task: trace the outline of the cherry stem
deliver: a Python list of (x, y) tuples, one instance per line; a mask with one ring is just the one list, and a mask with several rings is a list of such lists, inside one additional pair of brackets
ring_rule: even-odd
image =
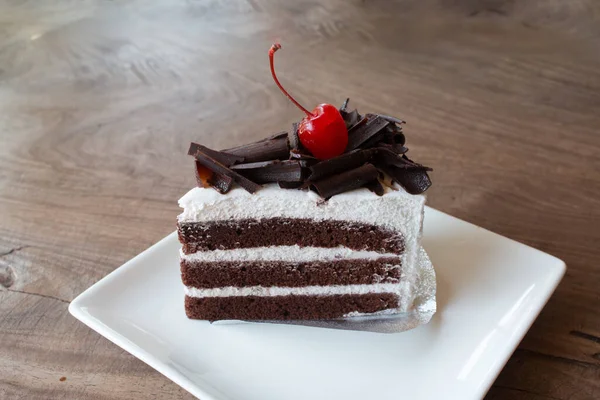
[(270, 68), (271, 70), (272, 76), (275, 82), (281, 91), (300, 109), (309, 117), (314, 117), (315, 115), (310, 112), (295, 100), (283, 87), (280, 83), (275, 73), (274, 66), (274, 54), (277, 50), (281, 49), (281, 45), (278, 43), (274, 43), (271, 47), (269, 51)]

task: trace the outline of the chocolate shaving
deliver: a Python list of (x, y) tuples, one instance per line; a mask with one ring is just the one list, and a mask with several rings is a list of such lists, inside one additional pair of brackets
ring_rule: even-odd
[(305, 183), (301, 182), (278, 182), (280, 188), (285, 189), (299, 189)]
[[(213, 172), (217, 179), (223, 179), (218, 176), (223, 175), (229, 177), (243, 188), (249, 192), (252, 193), (256, 192), (261, 186), (249, 180), (243, 176), (229, 168), (205, 152), (202, 148), (207, 149), (203, 146), (201, 146), (195, 150), (194, 156), (199, 164)], [(214, 181), (212, 176), (208, 181), (209, 185), (220, 181)], [(212, 150), (208, 148), (209, 152)], [(225, 186), (220, 189), (223, 190)]]
[(378, 116), (376, 116), (368, 120), (364, 124), (360, 124), (353, 128), (349, 130), (348, 134), (349, 138), (347, 147), (345, 152), (353, 150), (357, 148), (367, 141), (372, 138), (383, 130), (387, 126), (391, 123)]
[(358, 127), (367, 123), (368, 119), (368, 117), (364, 116), (366, 117), (363, 117), (357, 122), (352, 126), (349, 129), (349, 131), (353, 130), (358, 129)]
[(371, 164), (366, 164), (362, 166), (315, 182), (311, 182), (310, 187), (314, 189), (321, 197), (327, 199), (337, 194), (352, 190), (363, 186), (368, 183), (377, 179), (379, 174), (377, 168)]
[(390, 116), (379, 114), (372, 114), (370, 115), (375, 115), (380, 117), (388, 121), (399, 125), (404, 124), (406, 124), (406, 121)]
[(308, 180), (315, 181), (352, 169), (356, 168), (368, 162), (375, 164), (377, 166), (392, 166), (407, 169), (423, 169), (430, 172), (431, 169), (413, 162), (409, 159), (397, 153), (391, 145), (380, 145), (380, 147), (367, 149), (362, 150), (358, 149), (334, 158), (320, 162), (311, 166), (310, 167), (311, 174)]
[(369, 182), (364, 186), (367, 188), (372, 192), (373, 192), (379, 196), (382, 196), (385, 192), (385, 191), (382, 185), (379, 180), (376, 180)]
[(340, 111), (340, 113), (346, 124), (347, 129), (349, 129), (358, 123), (362, 118), (356, 109), (349, 112), (345, 111)]
[(287, 132), (281, 132), (266, 139), (256, 142), (220, 151), (230, 154), (243, 157), (245, 162), (250, 163), (254, 162), (267, 161), (277, 159), (287, 159), (289, 156), (290, 147)]
[(272, 161), (244, 164), (239, 164), (232, 167), (232, 169), (254, 182), (259, 183), (284, 182), (302, 183), (306, 177), (306, 168), (303, 168), (301, 161), (295, 160), (282, 161), (276, 160)]
[(424, 193), (432, 184), (425, 167), (417, 168), (401, 168), (393, 166), (382, 166), (380, 168), (409, 193), (414, 195)]
[(234, 180), (230, 177), (222, 174), (218, 174), (213, 172), (207, 168), (203, 166), (200, 162), (196, 160), (195, 162), (196, 166), (196, 176), (198, 187), (205, 187), (210, 186), (216, 189), (219, 193), (224, 194), (228, 192), (231, 188)]
[(400, 155), (404, 154), (409, 150), (405, 146), (397, 144), (379, 143), (377, 147), (382, 148), (388, 149), (394, 153)]
[(394, 144), (405, 145), (405, 137), (402, 131), (401, 127), (393, 124), (389, 124), (384, 130), (382, 136), (382, 142), (389, 144)]
[(341, 173), (360, 166), (371, 160), (376, 153), (376, 150), (370, 149), (366, 150), (355, 150), (337, 157), (327, 160), (322, 161), (310, 167), (311, 175), (309, 176), (309, 180), (316, 181), (332, 175)]
[(213, 150), (206, 147), (202, 145), (192, 142), (190, 145), (188, 152), (188, 155), (195, 156), (198, 151), (202, 152), (216, 160), (222, 164), (226, 166), (230, 166), (236, 163), (244, 162), (244, 157), (241, 156)]
[(351, 99), (347, 98), (342, 105), (339, 110), (340, 110), (340, 114), (343, 111), (347, 111), (347, 107), (350, 100)]
[(415, 170), (416, 169), (427, 171), (432, 171), (432, 169), (430, 168), (414, 162), (404, 155), (397, 154), (394, 151), (387, 147), (380, 147), (376, 149), (379, 156), (377, 164), (381, 164), (387, 166), (392, 166), (398, 168)]

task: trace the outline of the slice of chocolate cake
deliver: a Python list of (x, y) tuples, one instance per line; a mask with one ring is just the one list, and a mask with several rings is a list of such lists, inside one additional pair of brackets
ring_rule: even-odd
[(274, 80), (283, 93), (307, 115), (288, 133), (282, 132), (258, 142), (218, 152), (193, 142), (187, 154), (194, 156), (198, 186), (178, 201), (184, 212), (178, 217), (178, 230), (181, 243), (181, 272), (185, 290), (185, 309), (189, 318), (213, 320), (233, 319), (250, 320), (320, 320), (362, 315), (410, 312), (417, 294), (419, 242), (425, 199), (422, 194), (431, 184), (425, 167), (412, 161), (406, 156), (405, 137), (402, 131), (403, 121), (389, 116), (374, 114), (361, 115), (347, 109), (348, 99), (339, 110), (330, 104), (321, 104), (311, 112), (300, 105), (283, 89), (274, 72), (273, 54), (282, 47), (276, 43), (269, 52), (271, 70)]
[(365, 188), (339, 194), (324, 202), (314, 191), (284, 190), (275, 185), (268, 185), (253, 194), (237, 187), (224, 196), (209, 188), (194, 188), (178, 202), (184, 210), (179, 217), (179, 233), (183, 248), (181, 254), (181, 269), (186, 297), (186, 313), (191, 318), (215, 320), (226, 319), (266, 320), (311, 319), (328, 319), (360, 314), (405, 312), (410, 309), (413, 296), (408, 290), (418, 250), (425, 198), (421, 195), (410, 195), (400, 187), (386, 188), (383, 195), (379, 196)]

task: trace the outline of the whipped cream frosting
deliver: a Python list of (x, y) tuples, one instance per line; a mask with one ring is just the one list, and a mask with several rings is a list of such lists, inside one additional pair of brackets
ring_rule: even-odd
[(377, 284), (368, 284), (317, 286), (291, 287), (265, 287), (261, 286), (241, 287), (205, 288), (202, 289), (185, 286), (185, 294), (190, 297), (202, 298), (207, 297), (255, 296), (264, 297), (298, 295), (333, 295), (356, 294), (383, 293), (397, 293), (401, 285), (394, 283), (381, 283)]
[(180, 255), (183, 260), (201, 262), (242, 261), (268, 261), (299, 262), (322, 261), (357, 259), (366, 259), (375, 260), (381, 258), (396, 258), (400, 261), (400, 255), (392, 253), (380, 253), (373, 251), (356, 251), (342, 246), (333, 248), (311, 247), (302, 247), (296, 245), (292, 246), (277, 246), (246, 248), (206, 251), (186, 254), (180, 249)]

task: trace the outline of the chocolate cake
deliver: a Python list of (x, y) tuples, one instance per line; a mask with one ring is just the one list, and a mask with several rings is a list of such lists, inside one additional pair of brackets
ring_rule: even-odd
[[(430, 185), (427, 168), (406, 159), (400, 126), (396, 122), (385, 120), (372, 147), (362, 146), (326, 161), (315, 160), (298, 147), (293, 147), (295, 132), (276, 135), (257, 143), (219, 152), (194, 143), (188, 152), (196, 158), (196, 171), (199, 187), (193, 189), (179, 200), (183, 212), (178, 218), (178, 230), (181, 243), (181, 271), (185, 292), (185, 307), (188, 317), (198, 319), (288, 320), (336, 318), (377, 313), (398, 313), (410, 310), (413, 295), (409, 292), (411, 273), (417, 256), (425, 199), (420, 193)], [(393, 152), (397, 147), (403, 148), (403, 153)], [(349, 120), (349, 113), (342, 109), (343, 115)], [(381, 119), (378, 115), (361, 118)], [(288, 190), (280, 186), (298, 186)]]
[(198, 185), (179, 200), (183, 211), (178, 218), (178, 232), (181, 243), (181, 274), (185, 292), (185, 310), (188, 318), (212, 320), (318, 320), (378, 314), (392, 314), (410, 311), (415, 298), (414, 283), (425, 200), (423, 192), (432, 184), (426, 172), (430, 169), (414, 162), (406, 156), (405, 137), (402, 131), (402, 120), (379, 114), (360, 115), (357, 110), (348, 110), (348, 101), (339, 109), (327, 104), (320, 105), (311, 113), (292, 99), (278, 82), (273, 70), (273, 53), (281, 47), (275, 44), (270, 52), (272, 73), (277, 84), (287, 96), (308, 115), (289, 132), (281, 132), (258, 142), (219, 151), (192, 142), (188, 153), (195, 158), (195, 169)]

